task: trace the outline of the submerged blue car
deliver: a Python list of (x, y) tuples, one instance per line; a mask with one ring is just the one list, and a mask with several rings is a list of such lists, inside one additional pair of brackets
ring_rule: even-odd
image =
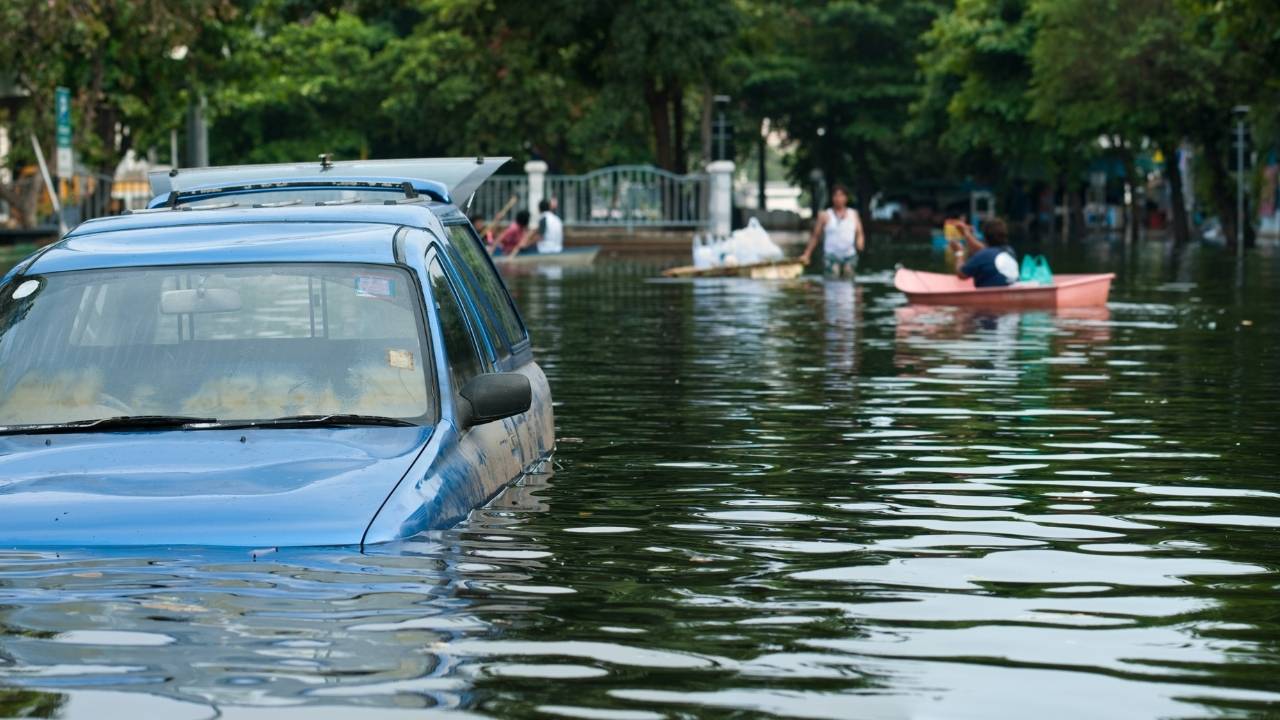
[(456, 207), (501, 161), (395, 161), (393, 173), (375, 163), (272, 166), (184, 171), (159, 181), (157, 209), (85, 222), (61, 240), (19, 263), (0, 282), (0, 547), (158, 545), (262, 547), (383, 543), (454, 524), (524, 474), (539, 471), (555, 448), (550, 390), (515, 305), (470, 224)]

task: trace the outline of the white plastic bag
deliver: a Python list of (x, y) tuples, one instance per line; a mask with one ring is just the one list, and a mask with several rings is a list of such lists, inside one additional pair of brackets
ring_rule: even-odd
[(714, 267), (719, 261), (719, 256), (714, 250), (714, 240), (709, 236), (695, 235), (693, 241), (693, 261), (695, 268), (702, 269)]
[(717, 267), (727, 267), (752, 264), (782, 259), (784, 254), (781, 248), (774, 243), (756, 218), (752, 218), (746, 227), (735, 231), (727, 238), (715, 238), (711, 236), (695, 236), (693, 244), (693, 254), (694, 266), (698, 268)]

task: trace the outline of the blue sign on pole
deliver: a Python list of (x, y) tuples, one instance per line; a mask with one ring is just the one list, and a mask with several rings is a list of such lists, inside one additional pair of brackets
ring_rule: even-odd
[(57, 87), (55, 91), (56, 135), (57, 150), (55, 164), (55, 174), (61, 177), (69, 177), (74, 174), (72, 146), (71, 103), (71, 93), (68, 87)]

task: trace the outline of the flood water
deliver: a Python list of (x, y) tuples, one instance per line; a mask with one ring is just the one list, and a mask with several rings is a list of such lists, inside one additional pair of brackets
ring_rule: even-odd
[(927, 247), (877, 244), (860, 269), (859, 282), (653, 281), (654, 267), (602, 262), (594, 271), (533, 274), (511, 279), (556, 398), (558, 449), (555, 476), (531, 478), (454, 530), (361, 554), (349, 548), (285, 550), (255, 558), (245, 551), (150, 549), (43, 552), (0, 550), (0, 716), (90, 718), (420, 718), (454, 714), (620, 720), (676, 717), (937, 718), (1251, 717), (1280, 711), (1280, 360), (1280, 254), (1254, 253), (1241, 269), (1219, 249), (1098, 241), (1047, 248), (1057, 271), (1113, 269), (1120, 274), (1106, 310), (995, 315), (908, 306), (891, 285), (892, 263), (941, 267)]

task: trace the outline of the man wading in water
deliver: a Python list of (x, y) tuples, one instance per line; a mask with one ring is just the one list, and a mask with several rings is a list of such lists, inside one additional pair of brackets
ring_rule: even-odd
[(831, 207), (819, 215), (810, 240), (800, 259), (807, 264), (810, 260), (819, 238), (823, 237), (823, 265), (825, 274), (853, 277), (858, 253), (864, 250), (865, 242), (863, 228), (857, 211), (848, 207), (849, 191), (842, 185), (836, 183), (831, 192)]

